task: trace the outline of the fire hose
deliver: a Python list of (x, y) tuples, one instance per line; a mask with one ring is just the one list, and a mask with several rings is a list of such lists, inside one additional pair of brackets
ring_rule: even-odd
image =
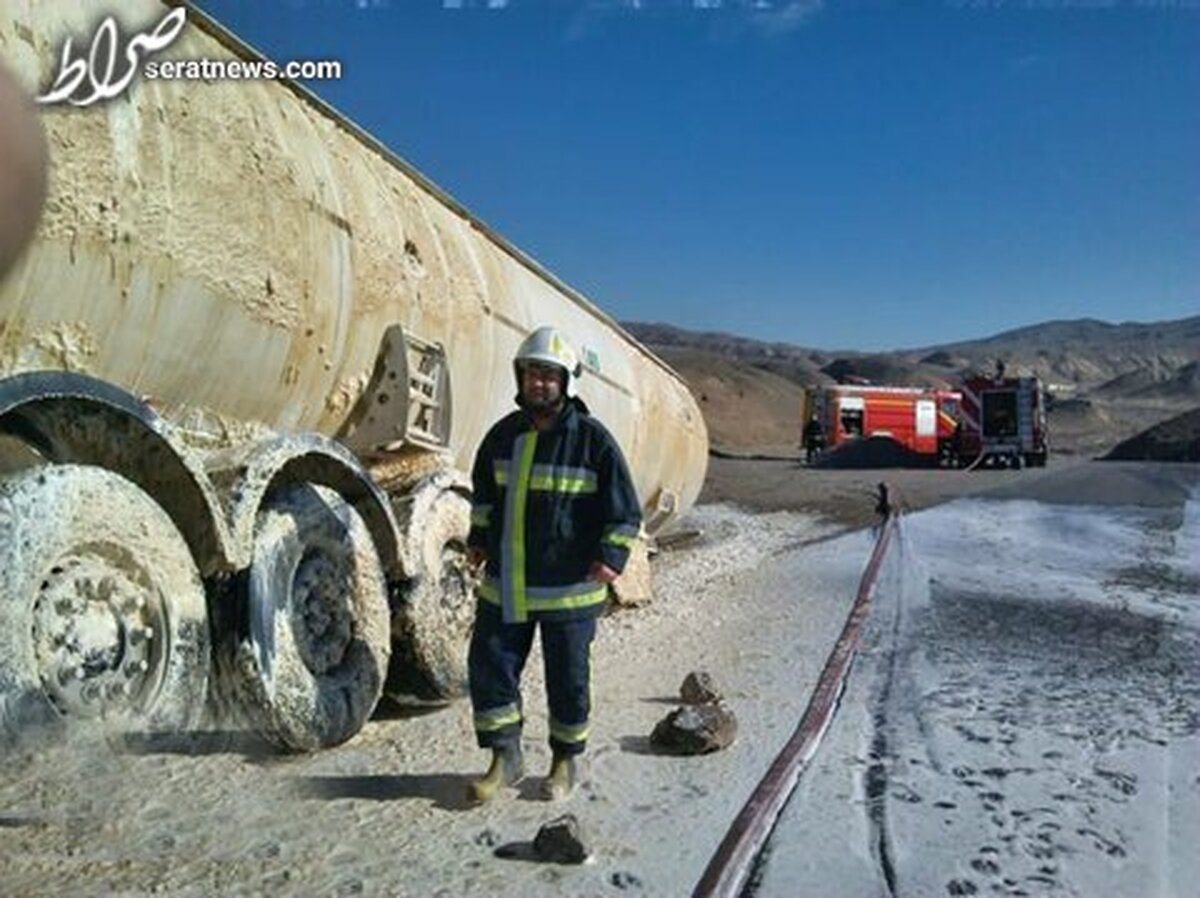
[(768, 840), (785, 805), (818, 747), (836, 711), (871, 603), (871, 596), (884, 558), (898, 522), (898, 512), (892, 509), (882, 523), (873, 551), (859, 583), (856, 597), (840, 635), (827, 659), (805, 711), (794, 733), (777, 756), (746, 802), (711, 859), (693, 894), (694, 898), (732, 898), (741, 893), (749, 879), (756, 859)]

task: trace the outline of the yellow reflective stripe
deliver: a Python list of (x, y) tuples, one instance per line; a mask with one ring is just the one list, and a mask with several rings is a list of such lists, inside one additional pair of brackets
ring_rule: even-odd
[(519, 708), (513, 704), (474, 713), (474, 728), (479, 731), (494, 731), (521, 722), (522, 716)]
[(513, 492), (514, 511), (512, 523), (512, 566), (511, 575), (514, 622), (525, 622), (527, 617), (525, 525), (527, 497), (531, 470), (539, 432), (535, 430), (527, 433), (519, 460)]
[(550, 720), (550, 735), (559, 741), (567, 743), (585, 742), (589, 734), (589, 724), (585, 722), (577, 725), (566, 725)]
[(585, 467), (577, 467), (540, 464), (533, 467), (531, 483), (531, 488), (536, 490), (560, 492), (569, 494), (594, 493), (598, 491), (598, 481), (596, 472)]
[(617, 532), (613, 532), (605, 535), (603, 541), (610, 544), (626, 547), (632, 547), (636, 541), (636, 537)]
[(527, 596), (527, 607), (529, 611), (540, 612), (583, 608), (602, 602), (607, 598), (607, 584), (598, 584), (596, 589), (589, 592), (558, 597), (550, 596)]
[[(562, 587), (563, 594), (555, 595), (553, 588), (530, 588), (526, 590), (526, 607), (528, 611), (542, 612), (582, 608), (603, 602), (607, 597), (607, 584), (596, 583), (593, 588), (581, 592), (578, 587)], [(495, 605), (502, 604), (499, 586), (494, 579), (488, 578), (476, 587), (476, 596)]]
[(530, 488), (539, 491), (548, 491), (572, 494), (594, 493), (598, 491), (596, 482), (580, 478), (561, 475), (535, 475), (530, 480)]
[(494, 480), (497, 485), (503, 485), (507, 484), (508, 476), (507, 465), (507, 461), (497, 460), (494, 464)]

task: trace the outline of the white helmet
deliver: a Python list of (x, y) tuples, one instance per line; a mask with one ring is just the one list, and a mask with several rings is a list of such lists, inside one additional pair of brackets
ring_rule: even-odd
[(582, 374), (582, 366), (574, 350), (566, 339), (555, 327), (543, 326), (535, 330), (522, 342), (514, 358), (514, 372), (520, 389), (520, 369), (523, 363), (532, 362), (556, 366), (565, 372), (564, 395), (572, 396), (574, 380)]

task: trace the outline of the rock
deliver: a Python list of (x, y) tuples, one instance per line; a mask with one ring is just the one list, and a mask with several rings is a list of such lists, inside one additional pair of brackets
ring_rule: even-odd
[(711, 675), (703, 671), (693, 671), (686, 676), (681, 686), (680, 692), (682, 701), (686, 704), (712, 704), (720, 702), (722, 697), (713, 680)]
[(610, 883), (616, 888), (621, 890), (636, 889), (642, 887), (642, 881), (634, 874), (624, 871), (616, 871), (610, 877)]
[(650, 738), (651, 743), (662, 750), (677, 754), (692, 755), (709, 753), (723, 749), (732, 744), (736, 736), (737, 726), (736, 718), (730, 710), (722, 704), (686, 705), (674, 710), (655, 726)]
[(580, 823), (573, 814), (565, 814), (542, 826), (535, 837), (533, 845), (537, 859), (545, 862), (579, 864), (584, 862), (590, 853)]

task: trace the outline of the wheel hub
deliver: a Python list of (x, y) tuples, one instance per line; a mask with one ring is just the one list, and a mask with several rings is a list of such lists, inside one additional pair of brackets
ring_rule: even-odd
[(294, 608), (296, 617), (294, 630), (301, 658), (312, 673), (319, 675), (329, 672), (341, 663), (353, 637), (353, 617), (345, 604), (353, 589), (353, 581), (348, 560), (325, 551), (309, 551), (302, 559), (297, 568), (293, 583)]
[(161, 635), (164, 631), (164, 611), (158, 595), (138, 581), (137, 574), (109, 558), (93, 555), (65, 558), (45, 575), (34, 603), (33, 640), (39, 674), (47, 697), (61, 714), (95, 717), (137, 709), (153, 691), (159, 666)]

